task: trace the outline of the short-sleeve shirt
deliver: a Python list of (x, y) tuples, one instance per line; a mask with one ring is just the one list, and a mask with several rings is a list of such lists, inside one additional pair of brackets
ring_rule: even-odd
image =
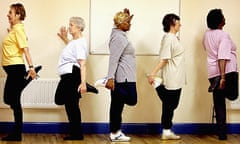
[(28, 46), (27, 37), (25, 33), (24, 26), (22, 23), (21, 24), (17, 24), (13, 26), (11, 30), (9, 32), (5, 39), (3, 40), (2, 45), (2, 65), (5, 66), (17, 64), (24, 64), (23, 53), (23, 48), (29, 47)]
[(117, 82), (121, 83), (122, 82), (136, 82), (136, 67), (135, 54), (135, 50), (132, 45), (129, 41), (126, 35), (126, 32), (123, 32), (123, 31), (116, 28), (113, 28), (112, 31), (110, 38), (109, 44), (110, 54), (109, 61), (108, 78), (114, 78)]
[(73, 40), (70, 41), (63, 50), (60, 56), (58, 64), (58, 69), (59, 75), (67, 74), (68, 73), (72, 73), (72, 69), (73, 65), (80, 67), (78, 60), (86, 60), (88, 55), (88, 51), (86, 39), (82, 37), (82, 38), (77, 39)]
[(186, 83), (184, 57), (184, 49), (181, 45), (176, 35), (172, 33), (168, 33), (164, 35), (162, 39), (161, 46), (159, 54), (159, 58), (162, 59), (166, 59), (169, 61), (168, 62), (162, 69), (163, 84), (165, 85), (166, 89), (173, 90), (179, 89), (183, 87), (185, 84)]
[(208, 74), (208, 78), (212, 78), (220, 75), (220, 72), (218, 64), (218, 60), (223, 59), (227, 60), (225, 69), (225, 73), (236, 72), (238, 71), (237, 60), (236, 47), (235, 45), (228, 34), (222, 30), (216, 29), (218, 30), (207, 30), (204, 35), (203, 40), (203, 44), (205, 49), (207, 53), (207, 62)]

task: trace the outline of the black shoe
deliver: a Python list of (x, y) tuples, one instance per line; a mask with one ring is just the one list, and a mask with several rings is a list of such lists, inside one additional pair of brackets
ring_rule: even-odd
[[(32, 79), (30, 76), (27, 80), (26, 78), (28, 74), (29, 71), (27, 71), (24, 78), (25, 78), (24, 87), (26, 87), (32, 80)], [(40, 66), (36, 66), (34, 69), (37, 74), (42, 68), (41, 64)], [(40, 77), (38, 75), (35, 77)]]
[(2, 141), (22, 141), (22, 137), (21, 134), (10, 134), (2, 138)]
[(96, 94), (98, 93), (98, 90), (93, 86), (87, 83), (86, 82), (87, 92), (97, 93)]
[[(35, 72), (38, 73), (42, 68), (42, 66), (40, 65), (35, 67), (34, 68)], [(26, 78), (29, 72), (29, 70), (28, 70), (25, 75), (25, 79)], [(32, 78), (30, 77), (26, 80), (32, 80)], [(37, 76), (38, 78), (38, 75)]]
[(83, 136), (67, 136), (62, 139), (66, 140), (83, 140), (84, 139)]

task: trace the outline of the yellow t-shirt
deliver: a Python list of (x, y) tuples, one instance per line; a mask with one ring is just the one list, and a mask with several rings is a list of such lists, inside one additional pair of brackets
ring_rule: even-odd
[(27, 38), (25, 33), (24, 26), (23, 24), (17, 24), (13, 26), (13, 27), (8, 34), (2, 43), (2, 65), (5, 66), (17, 64), (24, 64), (23, 53), (23, 48), (24, 48), (28, 47)]

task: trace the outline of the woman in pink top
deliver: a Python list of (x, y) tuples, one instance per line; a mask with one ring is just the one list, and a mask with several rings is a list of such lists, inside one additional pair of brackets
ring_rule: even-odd
[(227, 140), (226, 113), (226, 107), (225, 98), (228, 98), (230, 100), (235, 100), (238, 96), (238, 71), (236, 51), (236, 47), (228, 34), (222, 30), (225, 23), (225, 19), (222, 13), (222, 9), (213, 9), (208, 13), (207, 18), (207, 25), (209, 29), (205, 33), (203, 39), (203, 44), (205, 49), (207, 53), (207, 58), (208, 66), (207, 64), (208, 72), (208, 78), (210, 82), (209, 92), (213, 92), (213, 97), (214, 107), (216, 115), (217, 127), (218, 136), (219, 140)]

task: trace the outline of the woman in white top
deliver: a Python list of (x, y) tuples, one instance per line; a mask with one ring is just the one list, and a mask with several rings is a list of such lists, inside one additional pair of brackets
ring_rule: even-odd
[[(61, 78), (56, 91), (55, 96), (55, 103), (59, 105), (64, 105), (68, 117), (69, 123), (69, 136), (65, 137), (64, 140), (83, 140), (83, 137), (81, 125), (81, 112), (79, 106), (79, 99), (81, 98), (81, 94), (85, 93), (85, 92), (89, 91), (89, 86), (86, 82), (86, 60), (88, 55), (88, 51), (86, 39), (83, 36), (82, 31), (84, 30), (85, 26), (84, 20), (80, 17), (71, 17), (69, 24), (69, 32), (72, 36), (72, 40), (69, 41), (67, 37), (67, 31), (65, 27), (60, 28), (60, 33), (58, 33), (59, 37), (67, 44), (63, 50), (59, 60), (58, 67), (58, 71)], [(93, 88), (93, 92), (97, 93), (97, 90)]]
[(154, 84), (154, 78), (160, 69), (162, 73), (163, 84), (157, 87), (156, 90), (162, 102), (162, 116), (161, 121), (163, 128), (162, 139), (180, 139), (180, 136), (176, 135), (171, 131), (173, 114), (178, 105), (181, 93), (182, 88), (185, 83), (185, 79), (184, 56), (184, 50), (180, 43), (178, 38), (176, 35), (179, 30), (181, 25), (179, 16), (172, 14), (167, 14), (163, 19), (162, 23), (164, 28), (164, 32), (166, 32), (162, 39), (160, 53), (159, 52), (160, 59), (158, 63), (154, 68), (149, 76), (148, 80), (150, 84)]

